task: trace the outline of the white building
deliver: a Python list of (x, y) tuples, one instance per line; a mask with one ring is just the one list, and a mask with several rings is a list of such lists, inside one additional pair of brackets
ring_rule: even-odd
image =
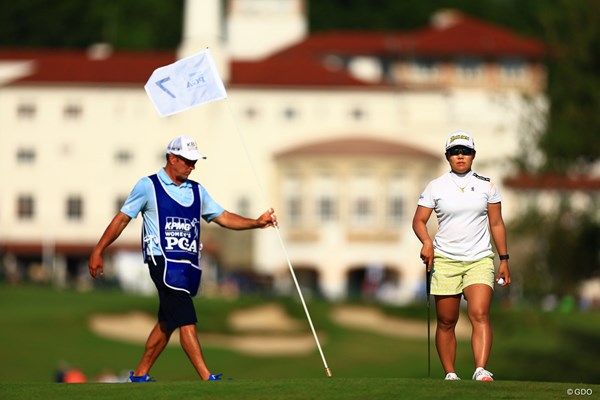
[[(520, 144), (521, 127), (544, 102), (545, 73), (542, 44), (451, 10), (435, 15), (430, 26), (411, 32), (336, 32), (308, 35), (304, 0), (229, 0), (224, 14), (219, 0), (187, 0), (183, 44), (177, 52), (113, 52), (107, 46), (94, 46), (89, 52), (0, 50), (0, 253), (9, 269), (51, 270), (60, 282), (62, 271), (86, 271), (87, 255), (139, 177), (152, 174), (164, 165), (164, 148), (171, 138), (182, 133), (195, 137), (208, 160), (199, 162), (192, 177), (202, 183), (216, 200), (230, 211), (256, 216), (272, 205), (278, 212), (282, 242), (303, 286), (333, 299), (376, 290), (392, 303), (411, 300), (422, 283), (424, 271), (419, 258), (420, 245), (410, 226), (418, 196), (428, 181), (447, 170), (442, 148), (447, 134), (460, 129), (474, 133), (478, 152), (474, 169), (499, 183), (512, 173), (509, 160)], [(210, 46), (227, 87), (229, 98), (161, 119), (142, 88), (153, 69)], [(205, 262), (229, 270), (250, 270), (273, 277), (276, 288), (290, 287), (290, 275), (276, 231), (231, 232), (204, 224)], [(143, 268), (126, 254), (139, 251), (140, 221), (134, 220), (112, 248), (107, 267)], [(503, 190), (505, 218), (512, 216), (511, 192)]]

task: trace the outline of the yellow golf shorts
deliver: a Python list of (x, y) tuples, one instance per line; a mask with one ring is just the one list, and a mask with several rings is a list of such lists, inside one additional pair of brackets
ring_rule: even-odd
[(453, 260), (435, 253), (434, 260), (434, 264), (432, 268), (431, 283), (431, 294), (436, 295), (453, 295), (462, 293), (464, 288), (473, 284), (487, 284), (494, 290), (495, 271), (493, 262), (494, 254), (489, 256), (475, 261), (461, 261)]

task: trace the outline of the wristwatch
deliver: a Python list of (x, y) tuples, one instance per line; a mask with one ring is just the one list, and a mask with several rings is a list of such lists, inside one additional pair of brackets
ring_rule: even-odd
[(509, 260), (509, 254), (504, 254), (506, 255), (499, 255), (499, 259), (502, 260)]

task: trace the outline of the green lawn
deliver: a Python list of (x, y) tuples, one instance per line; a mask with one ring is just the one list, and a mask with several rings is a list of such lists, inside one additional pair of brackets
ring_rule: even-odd
[[(573, 398), (596, 398), (600, 390), (600, 385), (578, 385), (566, 383), (499, 381), (489, 383), (468, 381), (446, 382), (442, 380), (398, 378), (323, 378), (309, 379), (243, 379), (221, 382), (164, 382), (148, 384), (80, 384), (0, 383), (0, 398), (14, 400), (39, 398), (46, 400), (70, 400), (123, 399), (134, 400), (169, 399), (238, 400), (242, 399), (255, 400), (273, 399), (284, 400), (336, 400), (445, 399), (459, 400), (464, 399), (522, 399), (527, 400)], [(583, 391), (587, 395), (574, 395)]]
[[(256, 392), (274, 390), (281, 385), (288, 398), (294, 398), (295, 388), (325, 393), (345, 391), (348, 399), (363, 390), (376, 397), (379, 384), (387, 391), (402, 393), (409, 390), (417, 396), (421, 386), (436, 387), (444, 376), (432, 344), (432, 380), (427, 379), (427, 339), (401, 339), (338, 326), (328, 318), (335, 304), (314, 301), (308, 304), (315, 325), (319, 333), (324, 352), (334, 377), (327, 380), (317, 348), (310, 354), (301, 356), (255, 357), (220, 348), (204, 347), (205, 356), (213, 372), (222, 372), (235, 379), (216, 386), (205, 386), (201, 383), (192, 383), (196, 376), (183, 351), (177, 346), (167, 348), (150, 373), (160, 381), (154, 386), (166, 390), (208, 390), (224, 399), (250, 389)], [(63, 360), (81, 369), (90, 378), (106, 370), (120, 373), (135, 368), (144, 345), (129, 344), (100, 337), (89, 331), (86, 320), (94, 313), (125, 313), (138, 309), (154, 315), (157, 302), (155, 297), (127, 295), (115, 290), (103, 289), (87, 293), (30, 286), (12, 287), (0, 284), (0, 398), (19, 398), (17, 393), (38, 390), (45, 392), (44, 398), (53, 398), (74, 391), (87, 398), (102, 398), (101, 393), (125, 390), (120, 385), (98, 384), (76, 385), (44, 385), (51, 382), (58, 363)], [(600, 382), (600, 370), (598, 366), (600, 335), (600, 313), (543, 313), (530, 310), (505, 310), (493, 309), (494, 346), (488, 367), (498, 380), (486, 389), (520, 387), (551, 388), (554, 398), (562, 397), (568, 387), (590, 386)], [(292, 317), (305, 321), (302, 306), (295, 299), (247, 298), (235, 301), (197, 298), (200, 332), (229, 332), (226, 317), (230, 311), (263, 303), (276, 301), (283, 305)], [(465, 380), (455, 387), (468, 394), (483, 388), (466, 381), (473, 370), (469, 342), (459, 342), (457, 370)], [(382, 307), (385, 313), (426, 320), (424, 305), (404, 308)], [(492, 398), (535, 398), (498, 396)], [(530, 381), (545, 383), (539, 387)], [(565, 382), (552, 385), (543, 382)], [(149, 390), (135, 388), (132, 392)], [(99, 394), (82, 393), (88, 390)], [(449, 386), (438, 386), (442, 391)], [(10, 390), (11, 396), (2, 395)]]

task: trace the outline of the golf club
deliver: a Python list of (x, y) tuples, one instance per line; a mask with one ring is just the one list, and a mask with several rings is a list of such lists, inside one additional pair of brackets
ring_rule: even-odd
[[(428, 364), (427, 362), (428, 378), (432, 377), (431, 376), (430, 372), (430, 364), (431, 360), (430, 353), (430, 344), (431, 340), (430, 329), (430, 300), (431, 278), (431, 272), (427, 270), (427, 265), (425, 265), (426, 279), (426, 292), (427, 322), (427, 350)], [(433, 263), (432, 268), (433, 270)]]

